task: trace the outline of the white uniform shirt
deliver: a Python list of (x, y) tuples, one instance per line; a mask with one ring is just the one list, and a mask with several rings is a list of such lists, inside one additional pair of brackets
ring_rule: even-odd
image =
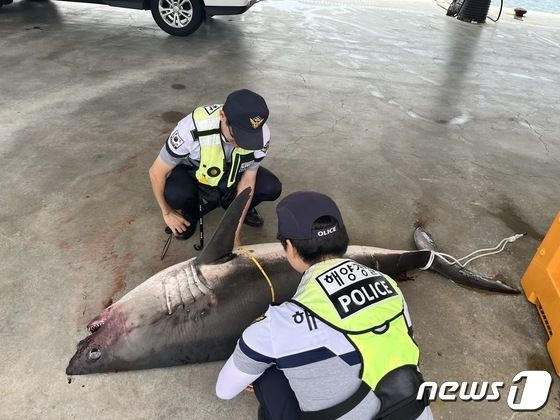
[[(346, 400), (357, 390), (361, 383), (359, 376), (361, 365), (361, 357), (345, 335), (327, 325), (294, 303), (288, 302), (282, 304), (271, 306), (262, 318), (250, 325), (243, 333), (232, 356), (228, 360), (220, 373), (216, 387), (217, 396), (226, 399), (232, 398), (261, 375), (267, 369), (273, 365), (284, 372), (298, 400), (300, 407), (303, 411), (314, 411), (327, 408)], [(347, 420), (371, 419), (379, 410), (380, 402), (375, 393), (371, 392), (354, 408), (340, 419)], [(405, 319), (410, 328), (411, 324), (406, 302), (403, 302)], [(306, 274), (299, 285), (297, 295), (303, 288), (311, 275)], [(431, 412), (428, 406), (419, 418), (431, 419)], [(310, 269), (306, 273), (310, 273), (314, 270)]]
[[(162, 148), (159, 155), (164, 162), (174, 167), (179, 164), (185, 164), (198, 167), (200, 162), (200, 143), (192, 137), (196, 129), (191, 113), (179, 121)], [(261, 162), (266, 156), (270, 140), (270, 131), (266, 123), (263, 126), (263, 144), (262, 148), (254, 151), (255, 162), (243, 170), (257, 170)], [(231, 162), (231, 157), (234, 147), (227, 143), (221, 133), (223, 148), (227, 162)]]

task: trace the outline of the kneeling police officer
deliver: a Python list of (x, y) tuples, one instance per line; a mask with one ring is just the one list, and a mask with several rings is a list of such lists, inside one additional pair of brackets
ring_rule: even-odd
[(349, 241), (339, 209), (329, 197), (315, 192), (297, 192), (286, 197), (277, 205), (278, 237), (284, 247), (288, 261), (303, 277), (293, 298), (288, 302), (270, 306), (267, 312), (244, 331), (233, 354), (221, 370), (216, 387), (218, 398), (231, 399), (251, 383), (260, 403), (259, 417), (265, 419), (385, 419), (390, 420), (433, 419), (426, 400), (417, 400), (417, 392), (423, 380), (418, 370), (419, 350), (413, 339), (410, 319), (404, 298), (395, 281), (386, 275), (344, 257)]
[[(188, 239), (196, 230), (196, 221), (200, 216), (200, 200), (207, 202), (209, 210), (220, 205), (226, 209), (237, 194), (249, 187), (253, 193), (243, 213), (244, 223), (254, 227), (263, 226), (263, 220), (255, 208), (258, 204), (265, 201), (274, 201), (281, 195), (282, 184), (272, 172), (261, 166), (269, 148), (270, 131), (266, 123), (269, 116), (269, 110), (263, 97), (247, 89), (240, 89), (229, 94), (224, 104), (216, 104), (199, 107), (180, 121), (169, 137), (149, 171), (153, 192), (167, 227), (179, 239)], [(240, 245), (241, 223), (236, 229), (235, 246)]]

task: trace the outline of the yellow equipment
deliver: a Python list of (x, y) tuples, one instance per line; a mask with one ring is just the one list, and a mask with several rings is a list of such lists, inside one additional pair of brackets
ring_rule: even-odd
[(549, 338), (547, 348), (557, 373), (560, 377), (560, 211), (556, 217), (543, 241), (539, 247), (521, 281), (522, 286), (528, 300), (536, 306)]

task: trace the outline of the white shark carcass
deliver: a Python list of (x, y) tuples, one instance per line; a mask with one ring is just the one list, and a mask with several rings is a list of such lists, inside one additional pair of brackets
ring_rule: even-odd
[[(274, 290), (276, 304), (291, 299), (302, 276), (290, 267), (279, 243), (252, 245), (246, 247), (252, 257), (233, 249), (235, 230), (249, 196), (249, 189), (237, 197), (227, 210), (207, 247), (196, 257), (168, 268), (154, 275), (107, 308), (87, 326), (90, 335), (78, 343), (76, 352), (69, 363), (65, 373), (72, 375), (166, 367), (185, 364), (224, 360), (231, 354), (243, 330), (260, 315), (265, 312), (272, 299), (271, 290)], [(414, 235), (417, 245), (425, 250), (403, 251), (364, 246), (350, 246), (346, 256), (396, 278), (406, 272), (423, 267), (427, 264), (435, 247), (429, 235), (418, 227)], [(496, 292), (516, 294), (519, 290), (497, 281), (493, 281), (463, 268), (448, 265), (436, 257), (431, 268), (454, 281), (463, 285)], [(259, 262), (272, 284), (272, 289), (255, 261)]]

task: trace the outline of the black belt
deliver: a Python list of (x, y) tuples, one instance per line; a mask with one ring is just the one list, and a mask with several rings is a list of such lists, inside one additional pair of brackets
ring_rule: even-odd
[[(420, 386), (424, 381), (415, 365), (405, 365), (390, 372), (381, 379), (376, 388), (376, 394), (381, 403), (380, 411), (375, 415), (374, 420), (407, 420), (416, 419), (430, 403), (426, 391), (421, 399), (417, 400), (417, 393)], [(308, 412), (302, 412), (301, 420), (332, 420), (337, 419), (348, 413), (362, 402), (371, 389), (363, 380), (361, 385), (349, 398), (334, 406), (323, 410)]]

